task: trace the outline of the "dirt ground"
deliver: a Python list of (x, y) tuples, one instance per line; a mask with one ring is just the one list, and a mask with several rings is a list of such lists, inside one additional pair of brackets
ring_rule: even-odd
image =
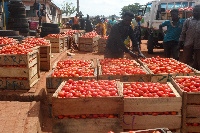
[[(97, 52), (86, 52), (74, 51), (76, 52), (72, 53), (76, 55), (68, 56), (66, 53), (66, 51), (60, 58), (60, 60), (73, 59), (78, 59), (82, 60), (87, 59), (103, 59), (104, 57), (104, 55)], [(48, 104), (47, 99), (44, 99), (44, 100), (41, 105), (42, 105), (41, 107), (43, 114), (42, 131), (43, 133), (47, 133), (52, 132), (52, 118), (50, 117), (49, 108)], [(148, 54), (147, 51), (147, 42), (146, 40), (142, 40), (141, 49), (142, 52), (147, 58), (159, 56), (162, 57), (164, 57), (164, 49), (154, 49), (154, 54)], [(43, 76), (43, 79), (40, 80), (41, 84), (38, 86), (45, 86), (45, 82), (46, 78), (47, 77)], [(130, 58), (130, 56), (126, 55), (125, 56), (126, 58)], [(180, 55), (180, 57), (180, 62), (182, 59)], [(180, 54), (182, 55), (182, 50)], [(47, 73), (46, 74), (47, 76)]]

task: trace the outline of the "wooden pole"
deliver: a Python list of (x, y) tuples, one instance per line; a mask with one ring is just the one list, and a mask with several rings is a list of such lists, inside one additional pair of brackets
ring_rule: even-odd
[(77, 0), (77, 12), (79, 15), (79, 0)]

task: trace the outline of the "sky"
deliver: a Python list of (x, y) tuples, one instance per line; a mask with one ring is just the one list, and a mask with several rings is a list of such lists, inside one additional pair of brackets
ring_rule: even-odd
[[(115, 15), (120, 16), (121, 8), (125, 7), (123, 6), (128, 6), (129, 4), (140, 3), (140, 5), (143, 5), (150, 1), (151, 0), (79, 0), (79, 9), (83, 14), (85, 18), (88, 13), (91, 16), (102, 15), (106, 16)], [(71, 1), (76, 8), (77, 4), (77, 0), (53, 0), (51, 1), (61, 9), (62, 6), (64, 2), (65, 1), (69, 3), (71, 3)]]

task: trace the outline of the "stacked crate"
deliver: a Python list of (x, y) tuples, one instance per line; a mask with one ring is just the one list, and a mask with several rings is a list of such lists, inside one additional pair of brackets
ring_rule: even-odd
[(92, 52), (99, 50), (98, 49), (98, 42), (99, 36), (94, 36), (96, 37), (79, 37), (78, 40), (79, 47), (78, 45), (79, 51)]
[[(126, 96), (126, 98), (124, 93), (124, 108), (123, 125), (123, 129), (126, 130), (134, 130), (145, 129), (162, 128), (164, 127), (175, 130), (179, 132), (181, 128), (181, 115), (182, 99), (176, 90), (172, 85), (170, 82), (167, 83), (172, 90), (175, 95), (175, 97), (156, 97), (150, 96), (146, 97), (140, 96)], [(130, 84), (134, 82), (124, 82), (123, 85), (132, 85)], [(142, 88), (138, 88), (142, 91), (144, 89)], [(139, 84), (141, 83), (136, 83)]]
[(51, 45), (41, 45), (40, 48), (40, 70), (47, 71), (49, 71), (51, 66)]
[(54, 53), (59, 53), (63, 51), (64, 49), (64, 43), (65, 37), (60, 37), (56, 38), (50, 37), (44, 37), (45, 39), (50, 40), (51, 46), (51, 52)]
[(0, 89), (5, 89), (10, 90), (8, 89), (15, 90), (29, 90), (39, 79), (39, 59), (39, 55), (37, 50), (32, 51), (34, 52), (30, 52), (26, 54), (0, 55), (0, 83), (1, 81)]
[[(197, 79), (199, 83), (200, 79), (199, 76), (195, 77), (196, 76), (177, 76), (172, 78), (172, 83), (182, 97), (183, 102), (182, 103), (182, 129), (181, 133), (189, 133), (187, 132), (199, 133), (200, 129), (200, 90), (193, 92), (189, 92), (182, 90), (185, 89), (181, 86), (177, 84), (176, 79), (178, 80), (178, 79), (180, 80), (184, 78), (186, 79), (186, 78), (190, 79), (191, 78), (197, 78)], [(200, 83), (195, 84), (195, 86), (194, 87), (194, 81), (190, 80), (191, 81), (184, 84), (189, 84), (193, 83), (193, 85), (188, 86), (188, 88), (195, 87), (195, 88), (197, 87), (198, 88)]]
[[(123, 99), (121, 93), (122, 93), (118, 87), (118, 96), (102, 97), (80, 97), (60, 98), (58, 97), (58, 93), (60, 92), (62, 88), (65, 84), (65, 82), (63, 82), (59, 87), (54, 94), (52, 98), (52, 103), (53, 125), (53, 131), (54, 133), (58, 133), (62, 131), (65, 131), (65, 133), (81, 132), (86, 133), (106, 133), (110, 131), (113, 131), (117, 133), (123, 131), (121, 124), (121, 117), (120, 117), (123, 111)], [(106, 115), (104, 114), (117, 114), (118, 117), (97, 117), (101, 115)], [(64, 116), (64, 118), (60, 119), (60, 115)], [(87, 116), (94, 116), (89, 118), (85, 116), (89, 115)]]
[(107, 38), (100, 38), (98, 41), (98, 52), (100, 53), (104, 53), (106, 48)]

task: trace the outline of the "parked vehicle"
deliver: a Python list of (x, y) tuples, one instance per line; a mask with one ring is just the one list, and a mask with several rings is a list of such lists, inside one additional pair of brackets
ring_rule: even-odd
[[(163, 48), (163, 43), (162, 43), (164, 36), (160, 33), (159, 32), (159, 25), (163, 23), (166, 20), (170, 20), (171, 18), (170, 13), (171, 9), (178, 9), (179, 11), (180, 18), (186, 19), (192, 16), (192, 11), (194, 6), (198, 4), (200, 4), (200, 0), (153, 0), (155, 1), (148, 2), (143, 9), (139, 10), (139, 14), (142, 14), (143, 19), (142, 19), (141, 23), (142, 29), (142, 33), (143, 39), (149, 40), (148, 41), (147, 46), (149, 55), (150, 54), (152, 54), (154, 48)], [(166, 30), (166, 26), (162, 29)]]

